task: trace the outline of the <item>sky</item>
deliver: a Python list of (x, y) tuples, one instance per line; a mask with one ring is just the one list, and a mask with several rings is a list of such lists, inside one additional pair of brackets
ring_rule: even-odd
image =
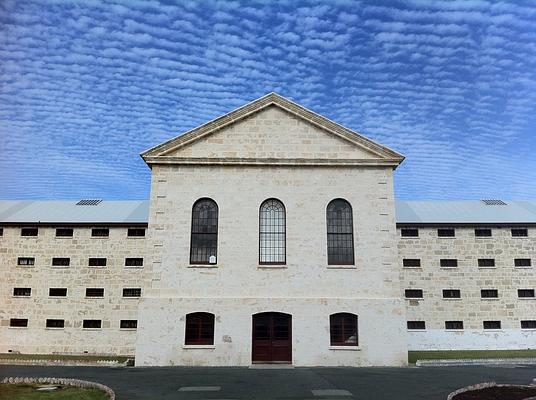
[(397, 199), (536, 199), (536, 2), (440, 1), (329, 1), (323, 2), (281, 1), (108, 1), (46, 1), (0, 0), (0, 199), (148, 199), (151, 172), (138, 153), (273, 91), (407, 156), (395, 173), (395, 192)]

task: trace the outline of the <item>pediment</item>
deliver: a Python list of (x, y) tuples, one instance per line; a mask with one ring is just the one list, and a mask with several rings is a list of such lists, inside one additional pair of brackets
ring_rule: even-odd
[(395, 167), (403, 160), (403, 156), (360, 135), (302, 107), (274, 93), (272, 93), (143, 153), (142, 156), (148, 164), (158, 163), (187, 164), (243, 164), (262, 165), (266, 164), (283, 165), (341, 165), (351, 164), (374, 165), (391, 165)]

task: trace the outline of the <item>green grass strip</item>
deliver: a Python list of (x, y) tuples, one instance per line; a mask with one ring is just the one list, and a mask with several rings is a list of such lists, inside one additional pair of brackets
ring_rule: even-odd
[(500, 358), (536, 358), (536, 349), (527, 349), (523, 350), (455, 350), (413, 351), (408, 351), (408, 363), (415, 364), (417, 360), (457, 359), (477, 359)]

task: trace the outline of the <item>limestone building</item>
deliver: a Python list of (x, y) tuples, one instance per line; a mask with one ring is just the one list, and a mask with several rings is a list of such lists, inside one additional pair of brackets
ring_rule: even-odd
[(536, 202), (394, 202), (393, 171), (403, 159), (401, 155), (273, 93), (141, 154), (152, 171), (150, 201), (0, 201), (0, 266), (4, 278), (0, 285), (0, 352), (135, 354), (137, 365), (249, 365), (253, 363), (291, 363), (298, 366), (326, 366), (405, 365), (408, 349), (534, 348), (536, 336), (534, 257), (536, 238)]

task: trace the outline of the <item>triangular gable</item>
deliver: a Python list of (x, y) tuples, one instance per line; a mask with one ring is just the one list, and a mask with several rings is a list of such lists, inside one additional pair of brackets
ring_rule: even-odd
[[(161, 144), (141, 154), (144, 160), (149, 164), (213, 164), (272, 165), (389, 165), (396, 167), (405, 157), (358, 134), (287, 99), (273, 92), (233, 111)], [(285, 131), (275, 126), (271, 129), (264, 127), (261, 133), (255, 126), (270, 118), (277, 123), (287, 124)], [(297, 144), (295, 135), (307, 135)], [(291, 122), (295, 123), (289, 128)]]

